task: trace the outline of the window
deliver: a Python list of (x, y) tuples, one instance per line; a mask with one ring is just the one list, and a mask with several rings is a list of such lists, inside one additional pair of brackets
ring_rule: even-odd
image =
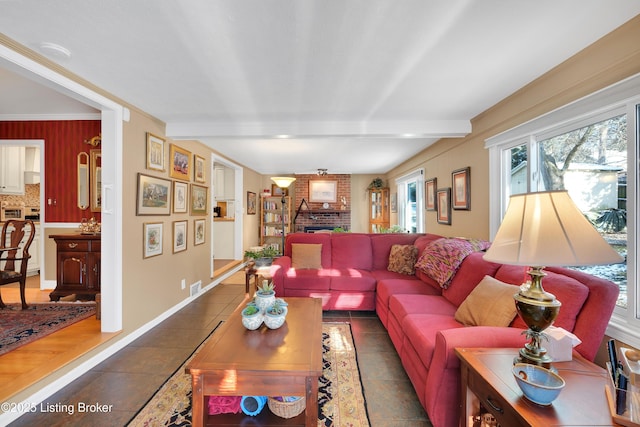
[(638, 226), (637, 219), (638, 203), (636, 192), (638, 181), (638, 166), (637, 162), (640, 106), (640, 76), (636, 76), (595, 94), (503, 133), (486, 141), (486, 148), (490, 149), (491, 191), (491, 236), (495, 235), (511, 195), (532, 191), (567, 190), (580, 209), (605, 238), (627, 261), (616, 265), (580, 267), (582, 271), (608, 279), (620, 286), (620, 295), (607, 334), (633, 345), (640, 345), (640, 304), (638, 300), (637, 256)]
[(423, 222), (422, 209), (418, 207), (423, 206), (423, 189), (424, 183), (423, 172), (421, 169), (404, 176), (396, 180), (398, 199), (398, 221), (400, 226), (409, 233), (419, 233), (424, 231)]

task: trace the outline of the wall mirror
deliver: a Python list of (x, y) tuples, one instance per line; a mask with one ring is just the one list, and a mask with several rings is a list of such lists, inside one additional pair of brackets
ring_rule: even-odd
[(91, 176), (91, 203), (90, 207), (92, 212), (101, 212), (101, 149), (90, 149), (91, 156), (90, 160)]
[(85, 211), (89, 206), (89, 154), (85, 152), (82, 152), (77, 155), (77, 207)]

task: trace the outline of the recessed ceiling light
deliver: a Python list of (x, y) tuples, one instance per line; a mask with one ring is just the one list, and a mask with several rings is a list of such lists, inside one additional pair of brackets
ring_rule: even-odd
[(291, 135), (285, 134), (281, 134), (273, 136), (278, 139), (286, 139), (291, 138)]
[(62, 46), (55, 43), (47, 42), (41, 42), (38, 46), (41, 52), (42, 52), (46, 55), (54, 58), (67, 60), (71, 58), (71, 54), (70, 50)]

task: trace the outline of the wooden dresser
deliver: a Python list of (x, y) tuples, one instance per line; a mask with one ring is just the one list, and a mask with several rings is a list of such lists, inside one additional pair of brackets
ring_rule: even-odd
[(49, 236), (56, 241), (57, 255), (57, 286), (50, 294), (50, 299), (57, 302), (61, 297), (76, 293), (77, 299), (90, 300), (95, 299), (95, 295), (100, 293), (100, 283), (101, 235), (62, 234)]

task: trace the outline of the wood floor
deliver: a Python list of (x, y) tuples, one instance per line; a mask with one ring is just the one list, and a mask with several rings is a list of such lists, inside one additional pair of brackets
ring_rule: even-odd
[[(94, 316), (76, 323), (34, 342), (20, 347), (10, 352), (0, 356), (0, 402), (6, 401), (11, 397), (74, 360), (117, 335), (118, 333), (102, 333), (100, 322)], [(49, 302), (49, 290), (43, 291), (39, 289), (39, 276), (32, 276), (27, 281), (26, 298), (28, 302)], [(0, 288), (2, 298), (5, 303), (20, 302), (19, 289), (17, 285), (7, 285)], [(238, 265), (240, 261), (226, 260), (214, 260), (214, 277), (220, 276), (224, 272)]]

